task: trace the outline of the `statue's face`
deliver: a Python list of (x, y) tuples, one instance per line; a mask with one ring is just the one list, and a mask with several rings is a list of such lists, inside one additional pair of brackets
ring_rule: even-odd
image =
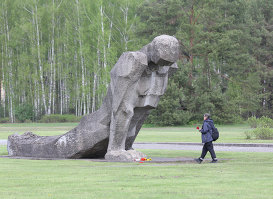
[[(139, 54), (133, 56), (140, 57), (141, 54), (145, 56), (137, 61), (146, 60), (145, 64), (143, 61), (143, 66), (138, 64), (133, 64), (129, 71), (128, 69), (127, 71), (128, 65), (120, 64), (121, 68), (117, 68), (119, 76), (126, 77), (137, 77), (134, 82), (137, 82), (136, 86), (136, 90), (129, 90), (138, 96), (135, 106), (136, 107), (154, 108), (157, 107), (160, 98), (165, 92), (167, 85), (168, 80), (168, 76), (172, 74), (177, 68), (176, 61), (178, 60), (179, 50), (179, 44), (176, 38), (166, 35), (162, 35), (157, 37), (149, 44), (144, 47), (138, 52)], [(116, 71), (112, 69), (111, 73)], [(124, 62), (125, 59), (120, 59)], [(126, 54), (124, 56), (126, 59)]]
[(165, 92), (168, 80), (168, 72), (170, 67), (168, 66), (148, 66), (146, 70), (143, 73), (138, 82), (137, 90), (138, 94), (138, 103), (137, 107), (155, 108), (158, 104), (160, 98), (164, 93)]
[(138, 99), (138, 107), (154, 108), (157, 107), (160, 98), (165, 92), (167, 85), (168, 80), (168, 76), (177, 69), (177, 65), (173, 64), (178, 60), (179, 44), (176, 38), (165, 35), (154, 38), (152, 43), (142, 50), (148, 55), (148, 66), (143, 73), (140, 78), (138, 82), (138, 86), (137, 90), (139, 98)]

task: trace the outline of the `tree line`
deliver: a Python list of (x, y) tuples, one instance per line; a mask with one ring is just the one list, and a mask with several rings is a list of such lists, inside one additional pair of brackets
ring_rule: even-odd
[(210, 112), (218, 123), (238, 122), (251, 116), (267, 116), (272, 117), (273, 95), (273, 32), (273, 2), (269, 0), (206, 0), (202, 1), (188, 0), (83, 0), (15, 0), (11, 1), (2, 0), (0, 6), (0, 52), (0, 83), (1, 90), (0, 117), (9, 117), (11, 122), (16, 121), (18, 112), (30, 112), (30, 119), (36, 121), (44, 115), (59, 114), (73, 114), (80, 116), (94, 112), (98, 109), (105, 95), (110, 78), (110, 71), (123, 51), (133, 51), (148, 43), (156, 36), (162, 34), (174, 35), (180, 41), (181, 47), (178, 72), (170, 80), (166, 95), (162, 97), (158, 108), (152, 112), (147, 122), (162, 125), (182, 125), (199, 119), (204, 112)]
[(1, 104), (1, 117), (9, 116), (11, 121), (15, 121), (16, 109), (23, 107), (33, 109), (33, 118), (37, 119), (43, 115), (72, 113), (79, 116), (94, 112), (99, 106), (105, 94), (109, 80), (109, 72), (120, 54), (132, 45), (130, 38), (134, 31), (136, 2), (120, 0), (104, 1), (72, 0), (74, 1), (56, 0), (47, 1), (41, 0), (16, 0), (12, 1), (5, 0), (1, 2), (1, 27), (0, 31), (1, 49), (1, 88), (2, 93)]
[(273, 11), (273, 2), (269, 0), (207, 0), (201, 1), (185, 0), (144, 1), (143, 9), (139, 10), (139, 15), (144, 24), (138, 31), (144, 36), (151, 35), (151, 37), (166, 32), (177, 37), (181, 44), (181, 58), (179, 70), (170, 83), (166, 96), (162, 99), (157, 111), (154, 111), (149, 122), (165, 125), (172, 125), (183, 124), (200, 120), (205, 112), (210, 112), (217, 123), (230, 123), (239, 122), (251, 116), (258, 117), (264, 116), (273, 117)]

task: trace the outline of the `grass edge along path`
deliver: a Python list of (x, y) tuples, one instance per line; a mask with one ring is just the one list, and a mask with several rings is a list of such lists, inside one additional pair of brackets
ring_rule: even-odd
[[(48, 198), (53, 199), (84, 198), (128, 198), (132, 199), (139, 198), (162, 198), (213, 199), (231, 199), (235, 198), (256, 199), (271, 199), (273, 194), (272, 186), (273, 184), (273, 158), (272, 154), (266, 153), (218, 152), (217, 154), (220, 159), (228, 159), (222, 160), (217, 164), (212, 164), (208, 163), (200, 164), (189, 163), (185, 164), (179, 163), (166, 164), (148, 163), (143, 164), (137, 163), (115, 163), (95, 162), (83, 160), (24, 160), (0, 158), (0, 198), (10, 199), (14, 198), (23, 199), (37, 199)], [(198, 157), (200, 152), (194, 151), (141, 150), (150, 157)]]

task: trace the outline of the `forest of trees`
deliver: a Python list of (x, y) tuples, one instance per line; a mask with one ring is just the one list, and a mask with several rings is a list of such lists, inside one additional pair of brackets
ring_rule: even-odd
[(9, 118), (10, 122), (18, 121), (17, 115), (21, 112), (30, 112), (29, 120), (38, 121), (43, 115), (60, 114), (72, 114), (79, 116), (92, 113), (98, 109), (105, 95), (110, 78), (110, 71), (123, 51), (135, 51), (151, 41), (156, 36), (163, 34), (173, 35), (178, 39), (181, 45), (181, 51), (178, 65), (179, 69), (169, 82), (167, 93), (162, 97), (159, 105), (148, 118), (147, 122), (159, 125), (183, 125), (200, 119), (205, 112), (210, 112), (217, 123), (228, 123), (239, 122), (252, 116), (258, 117), (265, 116), (273, 118), (273, 0), (267, 0), (106, 0), (0, 0), (0, 88), (1, 93), (0, 104), (0, 118)]

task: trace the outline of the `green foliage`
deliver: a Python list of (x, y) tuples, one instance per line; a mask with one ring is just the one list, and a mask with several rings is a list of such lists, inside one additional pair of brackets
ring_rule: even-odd
[(251, 127), (252, 128), (273, 128), (273, 120), (271, 118), (263, 116), (264, 117), (258, 118), (257, 118), (253, 116), (253, 117), (248, 118), (247, 123), (248, 121), (248, 123)]
[(68, 114), (63, 115), (57, 114), (52, 114), (50, 115), (45, 115), (37, 122), (44, 123), (54, 123), (71, 122), (78, 122), (80, 119), (81, 118), (74, 115)]
[(253, 117), (248, 118), (248, 123), (251, 127), (255, 129), (247, 131), (245, 133), (247, 139), (253, 139), (251, 138), (259, 139), (263, 139), (268, 140), (273, 139), (273, 121), (271, 118), (263, 116), (264, 117), (259, 118)]
[(16, 106), (15, 112), (15, 116), (16, 120), (20, 121), (21, 122), (26, 122), (24, 121), (29, 120), (33, 121), (34, 119), (34, 115), (33, 106), (28, 104), (23, 104), (21, 105), (17, 107)]
[[(183, 112), (190, 113), (190, 120), (201, 120), (202, 114), (209, 111), (216, 123), (224, 124), (231, 123), (239, 123), (250, 116), (255, 115), (259, 116), (266, 115), (272, 117), (272, 74), (269, 79), (270, 71), (264, 68), (265, 75), (261, 73), (257, 64), (257, 57), (265, 57), (265, 55), (255, 56), (262, 48), (269, 59), (271, 57), (269, 48), (272, 49), (272, 38), (267, 35), (256, 32), (254, 25), (260, 27), (265, 27), (263, 16), (266, 16), (269, 24), (273, 22), (272, 14), (268, 13), (265, 3), (259, 4), (259, 0), (247, 1), (201, 1), (155, 0), (151, 1), (145, 1), (140, 8), (138, 13), (141, 21), (137, 34), (142, 36), (143, 40), (162, 34), (175, 35), (181, 44), (181, 55), (179, 64), (179, 70), (170, 82), (177, 87), (169, 86), (166, 94), (162, 99), (174, 104), (170, 107), (165, 101), (164, 105), (165, 109), (156, 109), (152, 114), (158, 117), (150, 117), (150, 121), (155, 119), (167, 124), (174, 125), (174, 118), (171, 112), (175, 115), (183, 116), (175, 112)], [(267, 39), (267, 46), (262, 46), (256, 42), (261, 41), (265, 36)], [(254, 11), (254, 7), (260, 11), (253, 14), (249, 14)], [(255, 52), (252, 50), (258, 45), (260, 49)], [(171, 88), (177, 92), (168, 92)], [(255, 18), (257, 14), (261, 18)], [(163, 122), (166, 118), (169, 122)], [(270, 68), (273, 64), (268, 64)], [(269, 7), (273, 6), (271, 2)]]
[(6, 98), (5, 102), (0, 101), (1, 109), (5, 104), (5, 112), (0, 110), (0, 118), (8, 114), (10, 118), (14, 118), (16, 107), (23, 102), (27, 102), (35, 107), (35, 117), (39, 119), (42, 115), (55, 113), (60, 114), (73, 114), (80, 116), (94, 111), (98, 109), (105, 95), (110, 78), (110, 71), (123, 51), (136, 50), (133, 35), (137, 18), (135, 14), (136, 9), (143, 0), (115, 0), (103, 1), (99, 0), (91, 1), (86, 0), (76, 1), (64, 1), (60, 0), (48, 1), (41, 1), (17, 0), (13, 1), (3, 0), (0, 5), (0, 87), (3, 83)]
[(60, 0), (48, 1), (13, 0), (15, 1), (2, 0), (0, 6), (0, 86), (4, 88), (5, 100), (1, 98), (0, 105), (0, 117), (9, 116), (11, 123), (17, 120), (30, 122), (30, 115), (18, 109), (19, 105), (24, 102), (34, 107), (34, 118), (40, 118), (46, 114), (74, 114), (78, 116), (93, 112), (98, 109), (105, 95), (110, 78), (110, 71), (121, 54), (125, 51), (138, 50), (160, 34), (174, 35), (179, 41), (181, 46), (179, 69), (169, 81), (168, 90), (161, 100), (158, 108), (153, 111), (147, 122), (158, 125), (181, 125), (195, 121), (200, 121), (204, 112), (210, 112), (216, 123), (239, 123), (254, 115), (258, 117), (266, 116), (273, 118), (273, 55), (273, 39), (272, 35), (273, 15), (273, 1), (265, 0), (243, 0), (231, 1), (221, 0), (217, 1), (207, 0), (198, 1), (186, 0), (110, 0), (106, 1), (98, 0), (64, 1)]
[(10, 118), (8, 117), (4, 117), (6, 118), (0, 118), (0, 123), (10, 123)]
[(253, 117), (248, 118), (247, 122), (250, 126), (252, 128), (257, 128), (258, 123), (258, 119), (257, 118), (253, 116)]
[(247, 131), (245, 132), (246, 138), (247, 139), (254, 139), (269, 140), (273, 140), (273, 128), (261, 127), (257, 128), (255, 128), (255, 129), (251, 131)]
[(273, 128), (272, 128), (261, 127), (257, 128), (253, 130), (253, 134), (255, 135), (256, 139), (260, 139), (271, 140), (273, 139)]
[(273, 128), (273, 119), (270, 118), (265, 116), (263, 116), (259, 119), (258, 123), (258, 127), (265, 128)]
[(251, 131), (245, 131), (244, 133), (246, 137), (247, 141), (248, 140), (252, 139), (253, 136), (253, 132)]

